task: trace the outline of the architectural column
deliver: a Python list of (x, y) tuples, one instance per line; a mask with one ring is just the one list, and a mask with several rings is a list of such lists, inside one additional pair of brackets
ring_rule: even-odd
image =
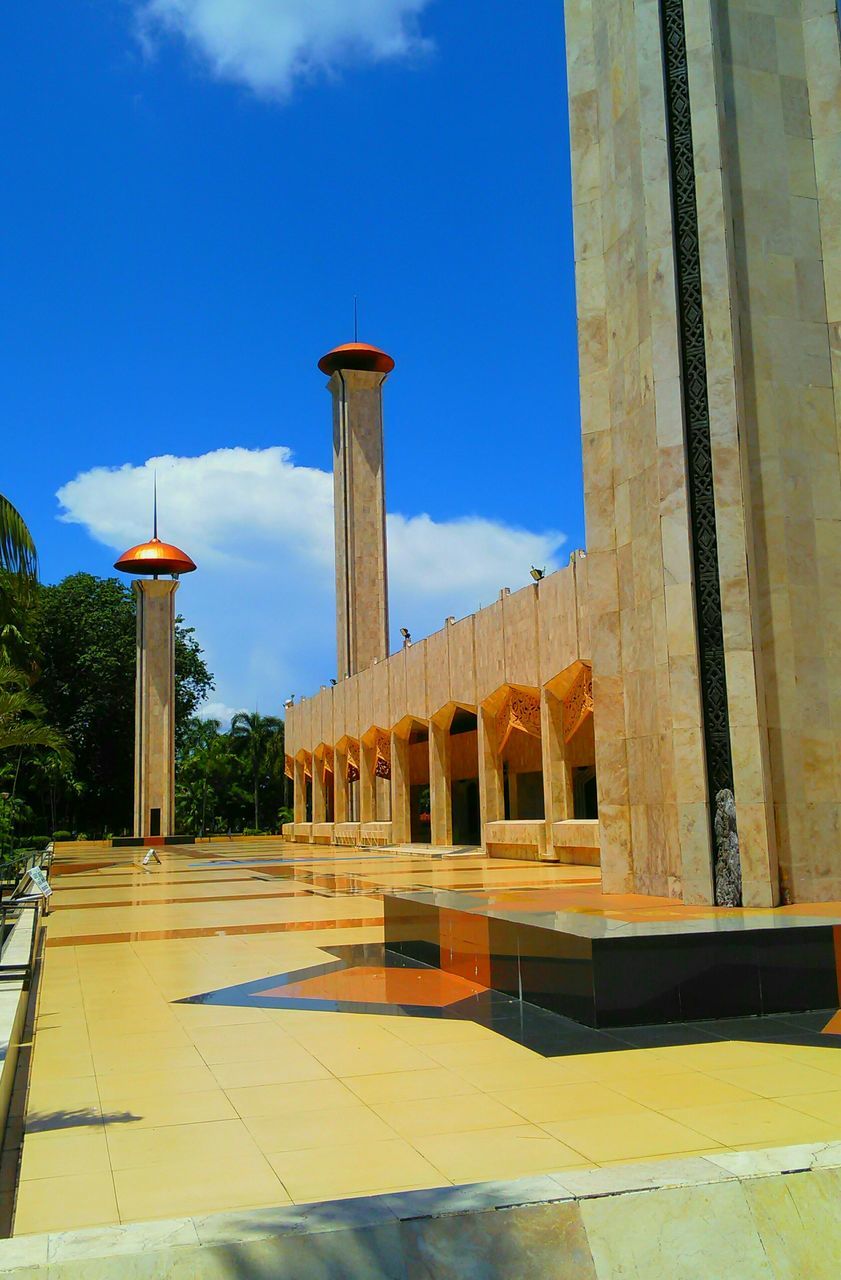
[(306, 787), (305, 762), (301, 759), (296, 758), (294, 762), (294, 792), (293, 796), (294, 820), (295, 824), (304, 824), (306, 820)]
[(325, 823), (327, 819), (327, 799), (323, 757), (313, 757), (312, 772), (312, 817), (313, 823)]
[(430, 806), (431, 832), (431, 842), (433, 846), (452, 846), (453, 840), (450, 715), (443, 725), (430, 719), (429, 730)]
[(392, 840), (394, 844), (411, 842), (410, 772), (409, 740), (395, 733), (391, 733), (391, 806)]
[(360, 823), (365, 824), (370, 823), (376, 820), (375, 804), (375, 790), (376, 744), (362, 741), (360, 745), (360, 755), (359, 762), (360, 774), (359, 783), (360, 805)]
[(480, 811), (483, 846), (485, 842), (485, 825), (490, 822), (500, 821), (504, 819), (504, 792), (502, 763), (497, 751), (495, 716), (484, 707), (480, 707), (477, 714), (478, 757), (479, 775)]
[(334, 759), (334, 820), (336, 824), (349, 822), (349, 785), (347, 773), (347, 752), (346, 748), (336, 748)]
[(541, 698), (541, 734), (545, 811), (549, 837), (552, 823), (572, 819), (574, 815), (572, 780), (566, 761), (566, 748), (564, 738), (563, 713), (563, 703), (547, 690), (543, 690)]

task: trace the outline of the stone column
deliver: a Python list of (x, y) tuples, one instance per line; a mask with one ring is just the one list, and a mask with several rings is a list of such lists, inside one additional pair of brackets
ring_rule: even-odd
[(174, 750), (175, 683), (174, 678), (174, 597), (178, 587), (177, 580), (145, 579), (134, 581), (137, 609), (137, 662), (136, 671), (134, 835), (138, 837), (165, 836), (173, 833), (175, 811), (174, 794), (175, 759)]
[(392, 732), (391, 737), (391, 806), (392, 840), (394, 844), (408, 843), (411, 839), (410, 777), (409, 739)]
[(482, 843), (485, 844), (485, 824), (504, 820), (504, 790), (502, 764), (497, 752), (495, 721), (494, 715), (480, 706), (477, 715), (478, 757), (479, 775), (480, 815), (482, 830)]
[(327, 819), (327, 798), (323, 758), (314, 756), (312, 767), (312, 817), (313, 823), (325, 823)]
[(566, 761), (566, 748), (563, 725), (563, 703), (545, 689), (541, 697), (541, 734), (545, 811), (548, 824), (574, 818), (573, 790), (570, 771)]
[(430, 804), (431, 842), (433, 846), (451, 846), (453, 842), (451, 758), (450, 716), (444, 725), (430, 719), (429, 730)]
[(360, 772), (359, 784), (360, 806), (360, 823), (365, 824), (370, 823), (376, 820), (375, 800), (375, 780), (376, 752), (375, 744), (371, 744), (361, 741), (360, 746), (359, 768)]
[(296, 758), (294, 762), (293, 816), (295, 824), (304, 824), (306, 820), (306, 784), (305, 765), (304, 761)]
[(334, 820), (336, 824), (349, 822), (349, 784), (347, 774), (347, 750), (336, 748), (334, 758)]

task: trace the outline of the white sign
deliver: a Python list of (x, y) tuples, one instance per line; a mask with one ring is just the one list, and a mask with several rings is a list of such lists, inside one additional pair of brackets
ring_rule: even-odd
[(39, 867), (32, 867), (28, 873), (31, 881), (35, 888), (45, 899), (52, 895), (52, 889), (43, 870)]
[(154, 849), (150, 848), (145, 855), (142, 862), (142, 866), (147, 866), (150, 862), (154, 862), (160, 865), (160, 859)]

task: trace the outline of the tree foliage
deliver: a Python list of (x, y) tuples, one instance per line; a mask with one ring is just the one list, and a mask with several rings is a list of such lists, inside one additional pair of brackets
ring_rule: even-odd
[(176, 804), (180, 826), (197, 834), (248, 830), (253, 819), (253, 830), (277, 830), (281, 822), (290, 819), (285, 807), (288, 800), (288, 784), (284, 774), (284, 725), (278, 718), (240, 711), (233, 719), (230, 732), (222, 733), (216, 720), (193, 720), (187, 724), (179, 754), (176, 778)]
[[(128, 584), (80, 572), (53, 586), (39, 586), (29, 622), (29, 638), (39, 674), (37, 689), (49, 722), (65, 737), (75, 758), (73, 785), (63, 790), (61, 820), (71, 830), (124, 832), (129, 826), (132, 812), (136, 641), (135, 595)], [(176, 620), (176, 735), (214, 685), (193, 631)], [(43, 789), (33, 774), (30, 790), (32, 808), (45, 812)]]

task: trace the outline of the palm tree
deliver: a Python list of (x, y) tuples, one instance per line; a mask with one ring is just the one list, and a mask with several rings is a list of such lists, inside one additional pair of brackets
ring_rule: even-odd
[(37, 577), (37, 554), (32, 536), (22, 516), (8, 499), (0, 493), (0, 568), (26, 579), (33, 580)]
[(248, 713), (240, 711), (232, 717), (230, 733), (232, 738), (242, 743), (252, 776), (254, 811), (254, 827), (259, 831), (259, 784), (277, 750), (279, 737), (282, 746), (283, 722), (274, 716), (262, 716), (258, 712)]
[(55, 752), (61, 760), (67, 762), (72, 758), (63, 735), (43, 722), (45, 711), (40, 701), (30, 690), (28, 676), (6, 663), (0, 663), (0, 752), (13, 748), (45, 747)]

